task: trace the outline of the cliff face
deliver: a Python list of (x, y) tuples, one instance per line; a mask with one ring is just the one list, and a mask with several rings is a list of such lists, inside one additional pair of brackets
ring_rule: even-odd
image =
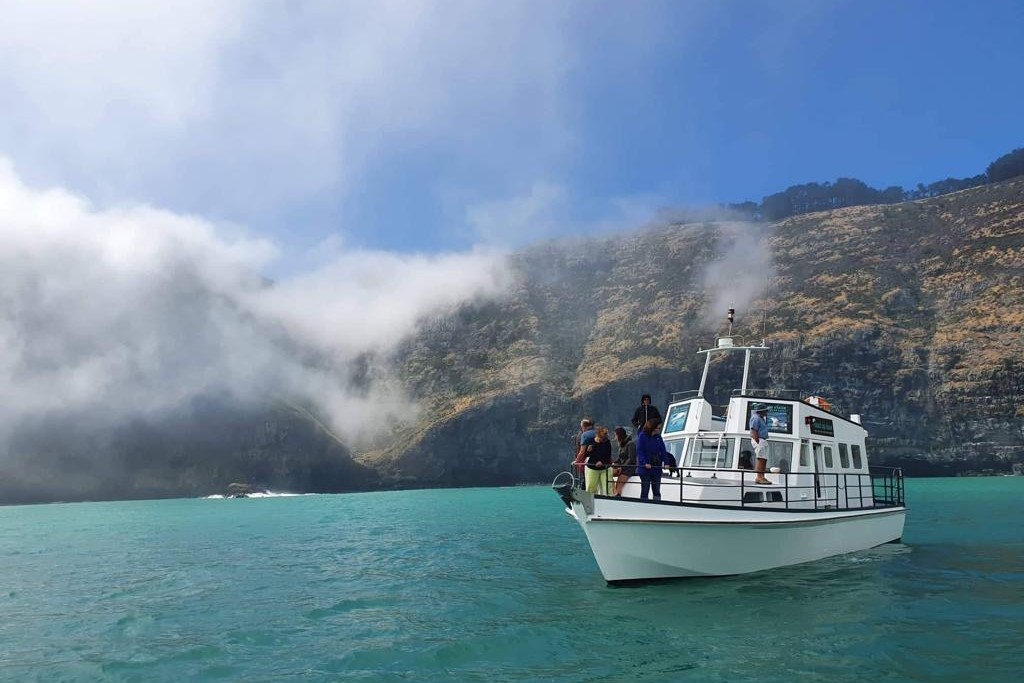
[[(924, 200), (803, 215), (774, 224), (703, 223), (671, 226), (605, 239), (540, 245), (512, 256), (519, 283), (508, 298), (430, 322), (397, 356), (400, 378), (420, 402), (418, 422), (399, 426), (374, 449), (355, 456), (306, 409), (270, 401), (241, 407), (226, 399), (200, 401), (174, 414), (109, 425), (44, 416), (7, 438), (11, 450), (0, 461), (0, 503), (203, 495), (220, 492), (233, 481), (283, 491), (339, 491), (399, 487), (499, 485), (550, 480), (571, 458), (570, 440), (582, 414), (609, 426), (626, 425), (643, 392), (664, 408), (672, 392), (696, 388), (703, 364), (693, 352), (724, 332), (724, 311), (731, 304), (741, 310), (733, 334), (741, 341), (760, 341), (764, 314), (770, 351), (755, 358), (749, 384), (754, 389), (797, 389), (827, 397), (841, 413), (860, 412), (870, 433), (869, 447), (875, 464), (900, 464), (911, 474), (944, 474), (989, 469), (1008, 472), (1024, 462), (1024, 186), (1023, 178)], [(712, 377), (729, 389), (740, 386), (740, 368), (715, 365)], [(728, 401), (728, 391), (710, 396), (719, 405)]]
[(219, 400), (210, 399), (195, 402), (178, 413), (109, 426), (92, 421), (40, 419), (37, 423), (24, 425), (12, 439), (11, 454), (0, 463), (0, 503), (6, 503), (198, 496), (224, 492), (231, 482), (242, 482), (277, 491), (298, 492), (331, 492), (375, 488), (380, 482), (375, 472), (353, 461), (347, 448), (308, 412), (299, 407), (277, 403), (243, 407)]
[[(696, 388), (702, 366), (694, 351), (722, 332), (719, 293), (748, 277), (760, 254), (770, 254), (771, 277), (748, 302), (733, 335), (748, 340), (761, 340), (763, 309), (771, 350), (753, 363), (750, 387), (791, 388), (827, 396), (841, 413), (860, 412), (869, 431), (874, 463), (903, 464), (910, 473), (947, 473), (983, 469), (1009, 470), (1024, 457), (1024, 178), (905, 204), (851, 208), (799, 216), (768, 226), (707, 223), (675, 226), (603, 240), (542, 245), (515, 256), (520, 285), (508, 300), (435, 322), (406, 348), (402, 356), (403, 377), (422, 401), (421, 423), (401, 430), (389, 446), (360, 456), (400, 485), (500, 484), (545, 480), (566, 467), (570, 438), (581, 414), (610, 426), (627, 424), (641, 393), (651, 393), (663, 407), (672, 391)], [(715, 368), (722, 384), (739, 386), (739, 369)]]

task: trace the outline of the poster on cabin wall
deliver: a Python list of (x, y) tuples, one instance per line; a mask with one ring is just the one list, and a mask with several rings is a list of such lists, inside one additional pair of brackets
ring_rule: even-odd
[[(767, 420), (770, 433), (777, 433), (792, 434), (792, 426), (793, 406), (790, 404), (783, 404), (767, 402), (763, 402), (767, 409)], [(748, 402), (747, 409), (747, 420), (746, 424), (749, 425), (751, 418), (754, 414), (750, 406), (757, 402)]]
[(668, 413), (662, 433), (666, 434), (683, 431), (685, 427), (691, 403), (686, 403), (671, 407)]

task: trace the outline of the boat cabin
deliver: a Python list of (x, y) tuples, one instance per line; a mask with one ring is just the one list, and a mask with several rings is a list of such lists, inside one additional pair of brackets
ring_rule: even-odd
[[(674, 396), (666, 411), (661, 433), (667, 449), (675, 458), (678, 468), (661, 482), (662, 500), (714, 505), (765, 507), (770, 509), (807, 510), (863, 509), (903, 503), (902, 479), (869, 470), (865, 441), (867, 433), (856, 414), (846, 417), (833, 412), (831, 404), (823, 398), (786, 391), (761, 391), (748, 393), (747, 382), (751, 352), (768, 350), (766, 345), (739, 347), (729, 337), (719, 339), (717, 347), (697, 352), (708, 356), (699, 390)], [(743, 385), (730, 399), (723, 413), (717, 413), (704, 394), (712, 354), (744, 352)], [(766, 472), (770, 484), (755, 484), (755, 464), (749, 426), (754, 404), (765, 404), (769, 429)], [(621, 492), (624, 497), (639, 497), (639, 478), (632, 477)]]
[[(730, 399), (725, 415), (716, 416), (710, 403), (702, 397), (673, 402), (668, 408), (662, 434), (666, 447), (676, 458), (680, 478), (711, 487), (700, 499), (709, 501), (717, 498), (736, 499), (735, 492), (715, 491), (727, 482), (749, 487), (742, 495), (744, 502), (805, 502), (826, 507), (873, 507), (872, 487), (860, 485), (860, 476), (869, 474), (865, 450), (866, 432), (858, 422), (824, 410), (806, 401), (754, 395), (742, 395)], [(767, 405), (769, 429), (766, 476), (775, 486), (754, 486), (754, 451), (748, 427), (755, 403)], [(793, 489), (794, 496), (785, 496), (788, 489)]]

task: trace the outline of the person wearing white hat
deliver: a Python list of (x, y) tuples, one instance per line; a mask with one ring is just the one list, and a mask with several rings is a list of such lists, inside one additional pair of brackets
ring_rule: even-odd
[(768, 454), (768, 442), (769, 428), (767, 418), (768, 407), (762, 403), (751, 403), (752, 414), (749, 425), (754, 454), (756, 461), (755, 470), (756, 474), (754, 484), (772, 484), (764, 475), (766, 469)]

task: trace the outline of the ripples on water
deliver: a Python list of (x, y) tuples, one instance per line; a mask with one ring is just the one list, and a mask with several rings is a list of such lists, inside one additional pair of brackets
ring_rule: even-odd
[(617, 588), (604, 584), (579, 528), (563, 512), (556, 496), (544, 488), (403, 492), (242, 500), (180, 500), (0, 508), (0, 680), (207, 680), (496, 681), (1016, 681), (1024, 669), (1024, 533), (1020, 523), (1024, 478), (920, 480), (907, 482), (911, 511), (903, 545), (740, 577), (686, 580)]

